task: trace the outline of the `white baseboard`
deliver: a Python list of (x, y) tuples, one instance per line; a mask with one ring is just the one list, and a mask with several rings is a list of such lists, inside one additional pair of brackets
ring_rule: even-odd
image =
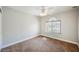
[(40, 35), (34, 35), (34, 36), (27, 38), (24, 39), (16, 42), (14, 42), (10, 44), (2, 46), (1, 49), (5, 48), (18, 43), (22, 42), (26, 40), (31, 39)]
[(67, 40), (66, 40), (59, 38), (48, 36), (49, 35), (40, 34), (40, 35), (48, 37), (57, 39), (58, 40), (65, 41), (63, 42), (68, 42), (74, 44), (76, 44), (79, 48), (79, 43)]
[[(35, 37), (39, 36), (39, 35), (35, 35), (33, 36), (28, 38), (15, 42), (12, 43), (1, 47), (1, 49), (4, 48), (8, 47), (15, 44), (22, 42), (26, 40), (31, 39)], [(40, 35), (44, 36), (57, 39), (58, 40), (64, 41), (67, 42), (78, 45), (79, 48), (79, 43), (71, 41), (58, 38), (54, 37), (51, 37), (46, 35), (40, 34)]]

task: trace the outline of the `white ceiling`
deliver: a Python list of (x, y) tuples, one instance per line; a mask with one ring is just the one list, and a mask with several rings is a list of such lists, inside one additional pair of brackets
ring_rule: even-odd
[[(41, 13), (40, 8), (40, 6), (9, 6), (9, 7), (19, 11), (31, 14), (36, 16), (40, 16), (40, 11)], [(48, 10), (48, 15), (50, 15), (62, 12), (70, 10), (74, 9), (76, 9), (71, 7), (73, 6), (47, 6)]]

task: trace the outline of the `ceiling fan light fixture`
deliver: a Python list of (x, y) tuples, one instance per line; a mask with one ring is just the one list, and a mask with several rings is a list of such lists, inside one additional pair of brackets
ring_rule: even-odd
[(46, 16), (48, 14), (42, 14), (41, 12), (40, 16)]
[(43, 12), (45, 13), (40, 13), (40, 16), (46, 16), (47, 14), (47, 12)]

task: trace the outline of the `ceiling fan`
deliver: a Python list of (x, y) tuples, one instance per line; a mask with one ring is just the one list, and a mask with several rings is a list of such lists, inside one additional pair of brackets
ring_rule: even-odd
[(48, 11), (51, 10), (57, 6), (51, 6), (53, 7), (49, 6), (41, 6), (40, 9), (40, 16), (44, 16), (48, 15)]
[(46, 16), (48, 13), (48, 8), (45, 6), (41, 6), (40, 9), (41, 13), (40, 11), (40, 16)]

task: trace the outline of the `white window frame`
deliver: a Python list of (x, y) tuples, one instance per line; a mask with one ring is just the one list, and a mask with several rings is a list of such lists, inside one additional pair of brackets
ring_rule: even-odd
[[(52, 18), (47, 21), (46, 22), (46, 32), (48, 33), (52, 32), (51, 33), (61, 34), (61, 20), (58, 20), (58, 19), (54, 17)], [(60, 30), (56, 32), (55, 33), (54, 28), (52, 28), (53, 23), (52, 25), (51, 24), (52, 23), (54, 22), (60, 22), (59, 29)], [(51, 26), (50, 32), (49, 29), (50, 27), (49, 26)], [(50, 23), (50, 25), (48, 24)], [(55, 19), (55, 20), (54, 21), (54, 19)], [(56, 26), (57, 26), (57, 25), (56, 24)]]

